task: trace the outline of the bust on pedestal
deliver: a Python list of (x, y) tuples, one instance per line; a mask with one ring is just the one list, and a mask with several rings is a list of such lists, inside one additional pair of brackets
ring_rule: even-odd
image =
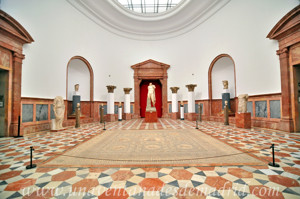
[(156, 86), (151, 83), (149, 83), (148, 90), (147, 99), (147, 103), (145, 115), (145, 122), (150, 122), (148, 123), (156, 122), (158, 121), (157, 116), (157, 114), (155, 104), (156, 100), (155, 95), (155, 90)]
[(73, 99), (72, 104), (72, 115), (75, 115), (76, 108), (78, 103), (80, 104), (81, 98), (79, 91), (79, 84), (75, 84), (75, 90), (73, 94), (72, 101)]
[(222, 111), (218, 114), (223, 115), (224, 115), (225, 100), (226, 102), (227, 100), (228, 115), (233, 115), (235, 114), (231, 111), (230, 100), (230, 93), (228, 89), (228, 80), (224, 80), (222, 81), (223, 85), (222, 100)]

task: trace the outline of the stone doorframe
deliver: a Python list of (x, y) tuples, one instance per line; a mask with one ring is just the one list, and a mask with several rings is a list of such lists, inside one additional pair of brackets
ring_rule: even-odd
[[(5, 132), (5, 136), (17, 136), (18, 132), (18, 117), (21, 116), (21, 100), (22, 66), (22, 62), (25, 57), (23, 53), (23, 45), (30, 43), (34, 41), (30, 35), (21, 24), (20, 24), (12, 17), (0, 9), (0, 47), (10, 52), (12, 59), (8, 61), (11, 63), (7, 66), (1, 68), (9, 72), (8, 96), (7, 131), (9, 132)], [(20, 129), (20, 134), (23, 135), (23, 129), (21, 124)]]
[(293, 132), (295, 129), (296, 124), (295, 117), (297, 110), (295, 110), (295, 100), (293, 72), (293, 65), (300, 64), (300, 55), (299, 51), (300, 37), (300, 4), (283, 17), (273, 28), (267, 36), (267, 38), (277, 40), (279, 43), (279, 50), (277, 50), (277, 55), (279, 55), (280, 64), (281, 86), (281, 91), (282, 117), (280, 121), (279, 128), (284, 131)]
[(168, 97), (167, 90), (167, 80), (168, 76), (167, 71), (170, 67), (170, 65), (166, 64), (153, 60), (149, 59), (149, 60), (133, 65), (131, 67), (134, 71), (134, 97), (135, 101), (134, 106), (135, 106), (134, 111), (134, 118), (140, 118), (140, 85), (143, 79), (144, 80), (159, 80), (162, 86), (162, 117), (167, 117), (168, 113), (167, 103)]

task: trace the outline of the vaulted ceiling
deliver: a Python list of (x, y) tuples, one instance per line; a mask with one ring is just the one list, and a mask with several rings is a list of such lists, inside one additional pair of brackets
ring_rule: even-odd
[(163, 12), (153, 13), (139, 13), (126, 8), (116, 0), (67, 0), (70, 4), (80, 11), (84, 15), (100, 26), (113, 33), (123, 37), (139, 40), (160, 40), (175, 37), (190, 31), (201, 24), (228, 3), (231, 0), (183, 0), (176, 6)]

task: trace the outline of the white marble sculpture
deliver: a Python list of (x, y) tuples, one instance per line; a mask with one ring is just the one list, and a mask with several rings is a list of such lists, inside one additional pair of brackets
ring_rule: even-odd
[(58, 130), (63, 129), (63, 126), (62, 126), (64, 118), (65, 107), (63, 98), (60, 96), (56, 96), (58, 97), (55, 97), (53, 105), (53, 109), (55, 116), (55, 122), (52, 128), (52, 130)]
[(245, 113), (247, 112), (247, 108), (248, 94), (242, 94), (238, 96), (238, 112), (241, 113)]
[(73, 95), (80, 95), (79, 90), (79, 84), (76, 84), (74, 85), (75, 89), (73, 93)]
[[(155, 104), (156, 103), (155, 90), (156, 86), (151, 83), (149, 83), (148, 90), (147, 98), (147, 102), (146, 111), (156, 111)], [(152, 101), (153, 107), (151, 104)]]

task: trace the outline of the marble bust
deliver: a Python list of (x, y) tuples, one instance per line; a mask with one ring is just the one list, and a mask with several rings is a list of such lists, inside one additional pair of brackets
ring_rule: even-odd
[(238, 112), (241, 113), (245, 113), (247, 112), (247, 108), (248, 94), (242, 94), (238, 96)]
[(79, 84), (75, 84), (74, 86), (75, 88), (74, 95), (80, 95), (79, 90)]
[(63, 98), (60, 96), (56, 96), (58, 97), (55, 97), (53, 105), (53, 109), (55, 116), (55, 124), (52, 130), (58, 130), (63, 129), (63, 126), (62, 126), (64, 118), (65, 107)]
[(224, 80), (222, 81), (223, 85), (223, 89), (228, 89), (228, 80)]

